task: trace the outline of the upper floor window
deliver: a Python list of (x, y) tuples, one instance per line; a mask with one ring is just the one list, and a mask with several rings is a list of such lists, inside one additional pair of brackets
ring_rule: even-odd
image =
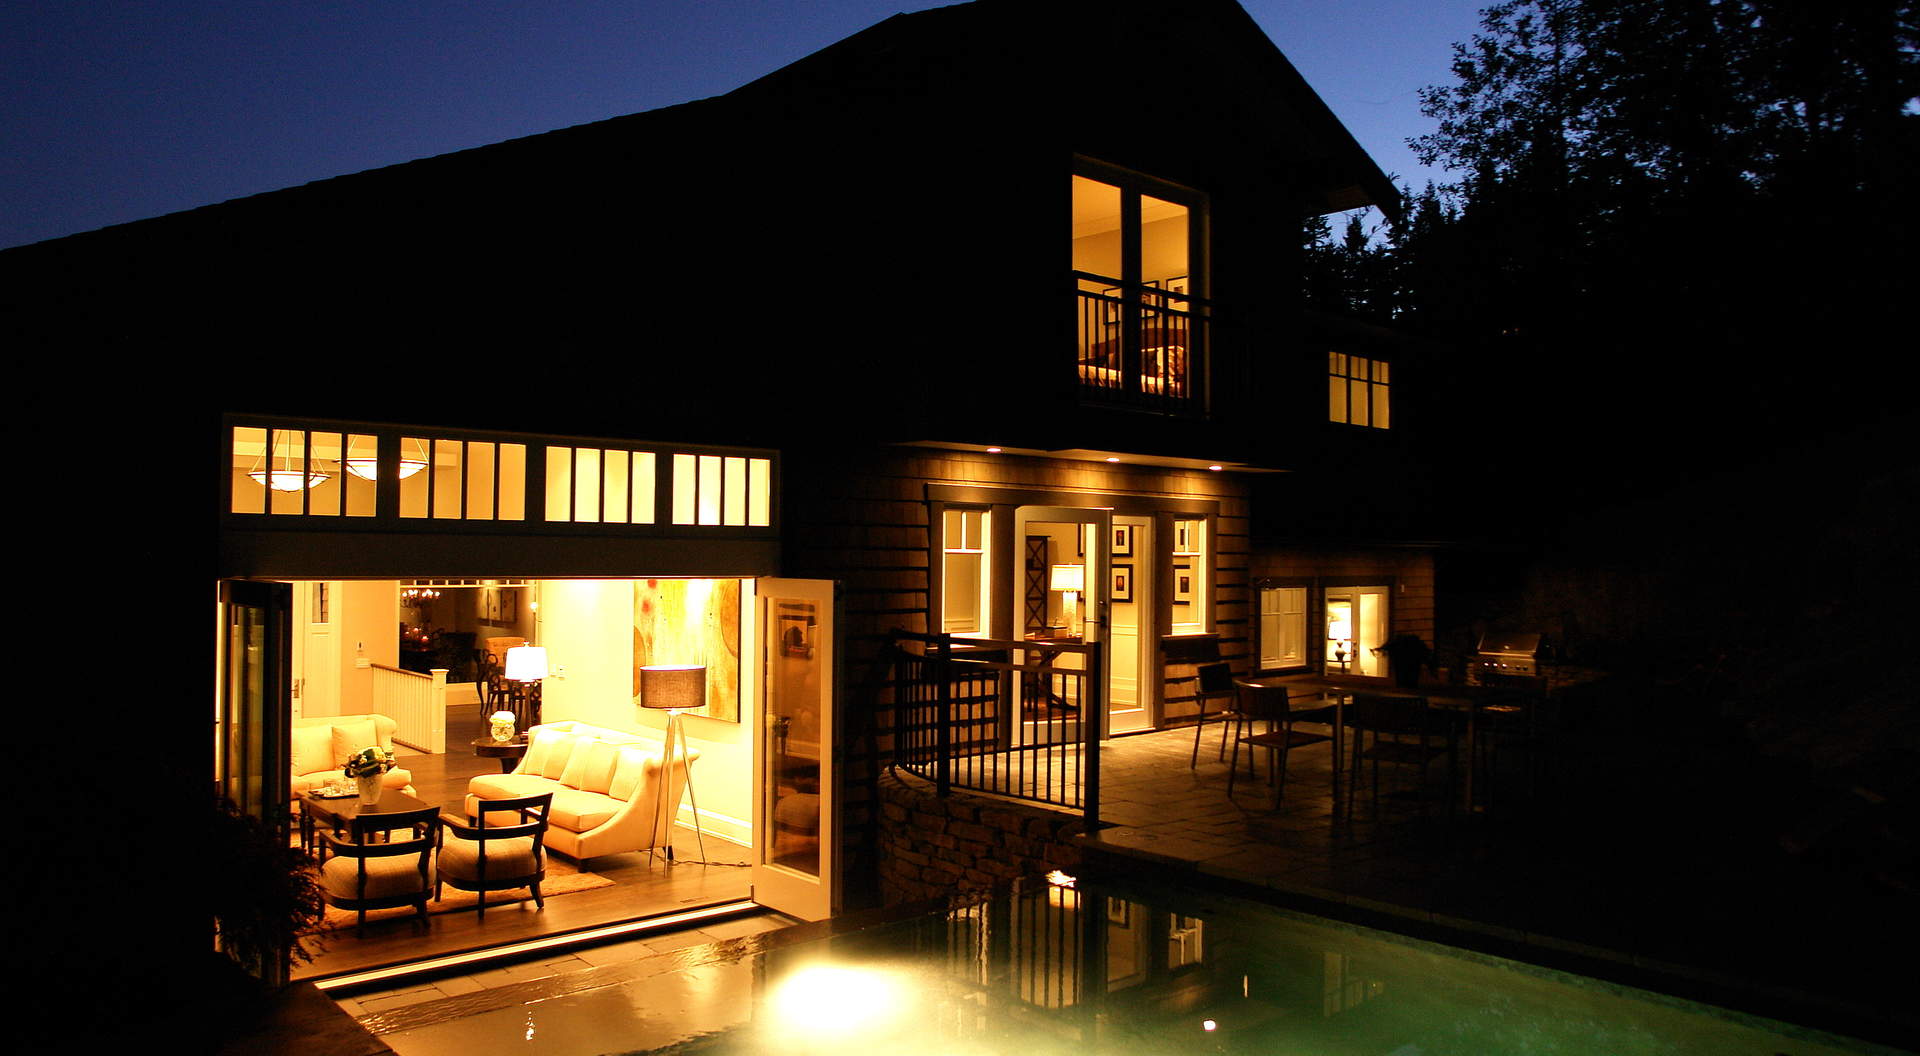
[(1334, 422), (1383, 429), (1390, 428), (1390, 368), (1388, 362), (1339, 352), (1329, 352), (1329, 421)]
[(1205, 335), (1204, 301), (1199, 297), (1204, 260), (1200, 244), (1204, 209), (1202, 196), (1143, 177), (1092, 167), (1072, 176), (1071, 259), (1078, 313), (1077, 360), (1081, 386), (1105, 398), (1172, 411), (1189, 407), (1196, 396)]

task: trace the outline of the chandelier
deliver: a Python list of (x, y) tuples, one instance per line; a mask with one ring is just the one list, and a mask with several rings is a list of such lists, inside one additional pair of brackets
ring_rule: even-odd
[(441, 596), (441, 592), (431, 588), (411, 587), (402, 590), (400, 598), (403, 605), (414, 606), (437, 599)]

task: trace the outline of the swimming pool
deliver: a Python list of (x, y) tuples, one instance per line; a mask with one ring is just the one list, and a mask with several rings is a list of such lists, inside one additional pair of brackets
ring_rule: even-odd
[(953, 908), (828, 934), (827, 926), (810, 926), (686, 950), (642, 963), (577, 973), (547, 987), (437, 1010), (417, 1008), (371, 1024), (400, 1056), (467, 1056), (479, 1052), (524, 1052), (552, 1056), (652, 1052), (881, 1054), (1292, 1053), (1416, 1056), (1552, 1053), (1625, 1055), (1892, 1053), (1896, 1050), (1605, 982), (1207, 892), (1064, 879), (1060, 884), (1031, 884)]

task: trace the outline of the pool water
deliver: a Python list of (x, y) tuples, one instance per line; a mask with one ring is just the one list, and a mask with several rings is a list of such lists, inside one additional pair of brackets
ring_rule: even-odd
[(435, 1021), (431, 1011), (390, 1021), (382, 1039), (402, 1056), (468, 1056), (480, 1052), (520, 1052), (564, 1056), (640, 1052), (876, 1054), (1258, 1053), (1492, 1056), (1506, 1053), (1809, 1056), (1894, 1050), (1622, 986), (1215, 894), (1081, 880), (1072, 887), (1034, 884), (943, 911), (846, 930), (814, 925), (689, 950), (644, 964), (578, 973), (545, 995)]

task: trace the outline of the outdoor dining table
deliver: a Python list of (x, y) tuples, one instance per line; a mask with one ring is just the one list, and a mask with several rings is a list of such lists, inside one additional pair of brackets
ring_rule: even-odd
[[(1350, 724), (1349, 710), (1357, 694), (1368, 692), (1394, 696), (1423, 696), (1429, 710), (1447, 718), (1449, 795), (1454, 795), (1453, 782), (1457, 776), (1469, 811), (1473, 810), (1473, 765), (1477, 705), (1474, 697), (1455, 693), (1430, 694), (1323, 683), (1269, 676), (1236, 679), (1249, 686), (1282, 689), (1305, 696), (1317, 694), (1324, 702), (1316, 706), (1291, 708), (1292, 720), (1327, 724), (1332, 730), (1332, 759), (1331, 772), (1333, 816), (1337, 819), (1349, 815), (1354, 782), (1360, 767), (1361, 739), (1354, 738), (1351, 764), (1346, 763), (1347, 728)], [(1462, 771), (1458, 761), (1464, 745), (1469, 763)]]

